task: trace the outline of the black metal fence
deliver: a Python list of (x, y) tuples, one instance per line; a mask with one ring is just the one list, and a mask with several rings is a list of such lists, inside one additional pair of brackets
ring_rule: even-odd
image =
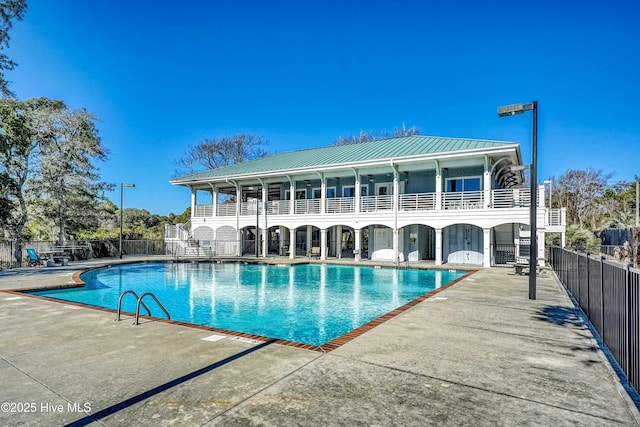
[(549, 262), (564, 286), (577, 302), (625, 374), (630, 384), (636, 391), (640, 390), (640, 270), (632, 268), (630, 264), (623, 264), (607, 261), (605, 257), (570, 251), (559, 247), (550, 247), (549, 252)]

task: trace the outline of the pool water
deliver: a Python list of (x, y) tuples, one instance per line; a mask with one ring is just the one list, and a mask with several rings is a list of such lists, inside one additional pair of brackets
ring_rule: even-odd
[[(107, 267), (82, 273), (81, 279), (86, 283), (85, 287), (33, 292), (37, 295), (117, 310), (119, 294), (130, 289), (140, 295), (151, 291), (167, 309), (172, 319), (206, 326), (319, 346), (343, 335), (360, 326), (464, 275), (465, 271), (402, 269), (321, 264), (275, 265), (236, 263), (143, 263)], [(123, 311), (135, 312), (136, 299), (130, 294), (123, 298)], [(144, 302), (150, 309), (153, 316), (164, 318), (164, 314), (151, 298), (145, 298)]]

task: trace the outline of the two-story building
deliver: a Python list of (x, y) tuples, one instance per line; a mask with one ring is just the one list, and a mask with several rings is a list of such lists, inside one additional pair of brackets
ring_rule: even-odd
[[(522, 162), (519, 144), (510, 142), (419, 136), (410, 136), (287, 152), (174, 179), (171, 183), (189, 188), (191, 193), (191, 220), (186, 224), (167, 227), (166, 238), (172, 251), (179, 254), (202, 253), (212, 256), (316, 256), (321, 259), (344, 258), (380, 260), (396, 262), (432, 260), (438, 265), (445, 263), (468, 264), (486, 266), (504, 264), (528, 251), (530, 203), (530, 191), (524, 183)], [(560, 232), (564, 243), (565, 219), (564, 209), (545, 209), (544, 186), (540, 185), (538, 201), (538, 242), (544, 242), (545, 232)], [(539, 258), (544, 256), (544, 244), (539, 244)]]

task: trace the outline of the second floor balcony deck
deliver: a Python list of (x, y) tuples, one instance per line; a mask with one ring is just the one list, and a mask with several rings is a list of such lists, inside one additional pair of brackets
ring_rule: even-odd
[[(262, 215), (266, 209), (266, 215), (313, 215), (358, 214), (394, 212), (394, 195), (347, 197), (288, 200), (272, 200), (264, 203), (258, 203), (254, 200), (238, 203), (232, 202), (218, 203), (215, 208), (213, 204), (196, 204), (192, 218), (228, 217), (237, 215), (242, 217)], [(498, 189), (487, 191), (482, 191), (431, 193), (400, 194), (397, 201), (397, 212), (464, 210), (530, 208), (531, 198), (529, 189), (517, 188), (519, 189)], [(549, 209), (545, 216), (547, 225), (564, 225), (564, 209)]]

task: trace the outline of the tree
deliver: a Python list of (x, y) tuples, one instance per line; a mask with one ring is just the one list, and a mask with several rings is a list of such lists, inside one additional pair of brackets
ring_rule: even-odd
[(106, 160), (108, 152), (102, 147), (95, 124), (95, 117), (85, 109), (72, 110), (63, 105), (57, 105), (53, 107), (46, 106), (38, 110), (33, 123), (41, 140), (37, 148), (37, 158), (30, 183), (30, 194), (45, 218), (58, 223), (58, 244), (64, 244), (67, 236), (74, 236), (77, 230), (90, 228), (97, 229), (99, 224), (98, 211), (98, 203), (104, 200), (103, 192), (113, 189), (114, 185), (100, 181), (99, 170), (93, 162)]
[(17, 64), (13, 61), (5, 54), (1, 52), (2, 48), (8, 48), (9, 44), (9, 31), (12, 27), (12, 19), (22, 20), (27, 8), (26, 0), (2, 0), (0, 3), (0, 91), (4, 97), (11, 97), (15, 95), (8, 89), (8, 82), (5, 78), (4, 73), (5, 70), (13, 70)]
[[(588, 227), (593, 228), (597, 228), (605, 211), (603, 206), (599, 202), (604, 194), (608, 187), (608, 182), (612, 175), (604, 173), (600, 170), (586, 169), (588, 170), (572, 170), (568, 170), (559, 178), (554, 186), (554, 196), (557, 196), (560, 201), (560, 205), (567, 207), (567, 219), (568, 223), (578, 223), (581, 228)], [(556, 185), (558, 189), (556, 192)]]
[(399, 137), (403, 137), (415, 135), (419, 135), (419, 129), (415, 125), (409, 128), (406, 128), (404, 123), (402, 123), (402, 128), (395, 128), (393, 132), (383, 132), (377, 134), (370, 132), (361, 131), (358, 136), (340, 137), (336, 140), (335, 145), (345, 145), (370, 141), (380, 139)]
[(262, 149), (266, 142), (262, 137), (243, 133), (232, 136), (225, 136), (213, 139), (206, 138), (199, 144), (195, 146), (189, 146), (188, 150), (183, 157), (179, 158), (175, 163), (176, 167), (175, 176), (181, 176), (218, 168), (262, 157), (268, 154)]
[(38, 133), (34, 125), (34, 119), (36, 112), (43, 108), (61, 108), (62, 103), (44, 98), (23, 101), (8, 99), (0, 99), (0, 203), (2, 207), (0, 213), (5, 234), (16, 242), (15, 259), (20, 262), (22, 258), (22, 243), (25, 238), (24, 229), (28, 219), (27, 202), (25, 195), (27, 182), (30, 172), (30, 166), (37, 148), (42, 139), (42, 135)]

